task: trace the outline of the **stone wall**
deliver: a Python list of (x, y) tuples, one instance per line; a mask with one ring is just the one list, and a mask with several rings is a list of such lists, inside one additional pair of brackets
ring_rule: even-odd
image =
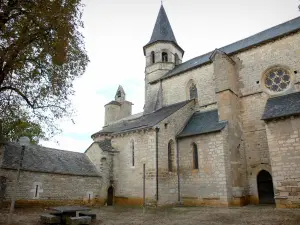
[(223, 120), (228, 121), (228, 133), (225, 138), (227, 138), (225, 151), (230, 152), (230, 167), (227, 176), (231, 180), (229, 189), (234, 198), (234, 204), (242, 205), (245, 201), (245, 187), (247, 186), (246, 165), (244, 150), (242, 129), (241, 126), (241, 105), (239, 96), (238, 81), (238, 68), (235, 61), (230, 57), (224, 53), (217, 50), (213, 54), (212, 58), (214, 67), (215, 89), (217, 97), (217, 101), (219, 120)]
[(94, 143), (87, 149), (86, 154), (94, 165), (101, 176), (102, 178), (102, 183), (100, 193), (101, 199), (102, 197), (105, 201), (107, 198), (108, 189), (111, 185), (111, 181), (113, 180), (113, 164), (114, 154), (117, 154), (112, 152), (104, 151), (99, 147), (98, 143)]
[(189, 93), (187, 90), (189, 81), (192, 80), (195, 82), (197, 88), (198, 96), (198, 102), (199, 106), (207, 105), (208, 104), (212, 104), (216, 102), (216, 98), (214, 81), (213, 74), (213, 66), (214, 65), (210, 64), (193, 70), (191, 70), (177, 76), (164, 80), (162, 84), (163, 86), (163, 95), (164, 105), (168, 105), (187, 100), (189, 99)]
[[(186, 105), (182, 108), (159, 123), (158, 144), (158, 153), (159, 183), (158, 187), (159, 191), (158, 205), (166, 205), (173, 204), (178, 202), (178, 191), (177, 160), (177, 150), (176, 137), (179, 133), (184, 127), (192, 115), (194, 111), (196, 102), (192, 101)], [(174, 148), (172, 154), (172, 171), (168, 171), (168, 145), (170, 141), (174, 142)]]
[[(227, 206), (231, 197), (228, 189), (230, 181), (228, 178), (229, 161), (228, 152), (224, 147), (225, 147), (227, 128), (225, 128), (222, 132), (200, 135), (182, 139), (179, 140), (180, 173), (180, 180), (181, 196), (182, 200), (185, 205), (210, 205)], [(198, 155), (199, 169), (193, 169), (193, 160), (192, 143), (196, 143), (198, 150)]]
[[(112, 142), (112, 147), (119, 152), (114, 157), (114, 180), (113, 184), (115, 189), (115, 200), (116, 204), (131, 205), (143, 205), (143, 164), (145, 164), (146, 170), (146, 189), (145, 194), (147, 203), (155, 201), (155, 189), (156, 185), (155, 178), (155, 131), (151, 129), (146, 131), (142, 130), (123, 134), (113, 137)], [(132, 160), (133, 155), (132, 152), (132, 141), (134, 148), (134, 166)]]
[(119, 114), (119, 118), (117, 119), (122, 119), (132, 115), (132, 106), (133, 104), (131, 102), (127, 101), (122, 101), (124, 102), (121, 102), (120, 112)]
[[(241, 95), (241, 114), (244, 143), (247, 165), (248, 187), (248, 193), (250, 196), (250, 203), (257, 204), (258, 202), (257, 181), (256, 177), (259, 171), (263, 169), (269, 172), (270, 168), (269, 150), (266, 132), (264, 123), (261, 119), (267, 99), (271, 97), (267, 94), (263, 84), (263, 75), (266, 70), (275, 65), (281, 65), (287, 67), (290, 71), (292, 76), (295, 76), (295, 83), (293, 88), (282, 94), (285, 94), (290, 92), (299, 91), (299, 85), (300, 77), (299, 73), (300, 69), (300, 33), (297, 33), (267, 44), (239, 53), (233, 57), (235, 60), (239, 69), (239, 83)], [(298, 71), (298, 73), (294, 75), (294, 71)]]
[(259, 171), (263, 169), (268, 171), (270, 167), (269, 152), (265, 124), (263, 120), (261, 120), (264, 110), (266, 102), (269, 96), (264, 93), (257, 93), (257, 94), (246, 96), (242, 98), (241, 103), (241, 113), (244, 144), (246, 163), (247, 168), (248, 186), (246, 191), (250, 198), (250, 203), (254, 204), (258, 204), (257, 179), (257, 175)]
[(104, 121), (104, 125), (107, 125), (112, 123), (118, 120), (119, 118), (120, 111), (120, 107), (121, 106), (112, 104), (108, 104), (106, 105), (105, 106), (105, 112)]
[(300, 171), (299, 167), (300, 163), (300, 117), (291, 117), (286, 119), (278, 120), (274, 120), (267, 123), (267, 133), (270, 156), (272, 168), (273, 181), (275, 192), (275, 196), (277, 207), (300, 207)]
[[(175, 65), (175, 54), (177, 54), (180, 62), (182, 59), (182, 53), (179, 48), (177, 48), (174, 44), (165, 42), (159, 42), (149, 46), (145, 49), (146, 61), (146, 74), (150, 74), (148, 81), (151, 81), (160, 78), (159, 73), (160, 72), (156, 70), (159, 69), (154, 67), (156, 66), (152, 63), (151, 51), (152, 53), (152, 50), (155, 54), (155, 63), (159, 63), (162, 62), (162, 52), (164, 52), (168, 53), (168, 62), (172, 63), (172, 66), (170, 63), (170, 66), (174, 67)], [(152, 74), (155, 70), (155, 74), (156, 75)], [(164, 68), (159, 68), (161, 69), (163, 69)]]
[[(271, 67), (275, 65), (282, 65), (288, 67), (291, 73), (294, 74), (294, 70), (299, 72), (294, 76), (296, 77), (295, 81), (297, 84), (300, 80), (300, 32), (297, 33), (266, 44), (252, 48), (248, 50), (237, 54), (233, 57), (237, 63), (240, 69), (239, 74), (240, 79), (239, 82), (240, 90), (243, 96), (260, 92), (264, 90), (262, 83), (262, 76), (265, 71)], [(299, 90), (298, 85), (291, 91)]]
[(109, 104), (105, 105), (105, 112), (104, 125), (108, 125), (126, 117), (130, 116), (132, 113), (132, 103), (128, 101), (122, 101), (124, 102), (119, 102), (119, 105), (113, 104)]
[[(103, 204), (103, 199), (100, 193), (102, 183), (100, 177), (77, 176), (36, 172), (21, 171), (17, 195), (16, 194), (17, 205), (29, 206), (46, 205), (76, 204)], [(0, 177), (3, 176), (7, 178), (7, 186), (4, 201), (10, 201), (16, 178), (16, 170), (0, 169)]]
[[(156, 127), (159, 127), (158, 138), (158, 201), (157, 203), (156, 188), (156, 134), (155, 129), (139, 130), (117, 135), (112, 138), (112, 147), (119, 151), (114, 157), (114, 175), (115, 201), (117, 204), (130, 205), (141, 205), (143, 202), (143, 164), (145, 164), (146, 170), (146, 204), (159, 204), (161, 205), (172, 204), (178, 201), (177, 182), (176, 152), (173, 156), (173, 171), (169, 173), (168, 170), (168, 142), (172, 140), (176, 142), (175, 137), (184, 126), (194, 111), (194, 101), (191, 101), (182, 108), (159, 123)], [(134, 166), (132, 162), (132, 143), (134, 143)], [(174, 145), (174, 151), (176, 151), (176, 147)]]

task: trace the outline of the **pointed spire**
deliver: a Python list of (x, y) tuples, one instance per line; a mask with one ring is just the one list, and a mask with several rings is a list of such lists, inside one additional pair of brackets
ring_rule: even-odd
[(116, 101), (125, 101), (125, 95), (126, 95), (124, 90), (122, 86), (120, 84), (119, 86), (116, 93), (115, 98)]
[(177, 43), (172, 29), (168, 19), (167, 15), (163, 6), (163, 4), (162, 4), (158, 15), (154, 29), (150, 40), (148, 44), (147, 45), (151, 44), (157, 41), (169, 41)]
[(116, 93), (118, 93), (120, 90), (120, 94), (121, 93), (125, 95), (125, 92), (122, 86), (120, 84), (119, 86)]

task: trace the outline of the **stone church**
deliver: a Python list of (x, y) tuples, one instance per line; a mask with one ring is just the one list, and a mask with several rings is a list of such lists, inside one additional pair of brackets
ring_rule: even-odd
[[(120, 85), (113, 100), (105, 105), (105, 124), (103, 128), (92, 135), (93, 142), (84, 153), (78, 153), (49, 149), (38, 146), (30, 146), (24, 159), (19, 188), (19, 204), (89, 203), (131, 205), (143, 205), (145, 195), (145, 204), (158, 206), (180, 204), (191, 206), (211, 205), (218, 206), (238, 206), (267, 203), (274, 204), (278, 207), (300, 207), (300, 27), (300, 17), (288, 21), (244, 39), (183, 62), (184, 51), (177, 42), (164, 8), (161, 6), (150, 40), (143, 48), (146, 63), (145, 72), (145, 105), (142, 113), (132, 115), (132, 103), (127, 100), (124, 89)], [(9, 199), (20, 148), (16, 143), (3, 144), (0, 154), (2, 185), (3, 200)]]

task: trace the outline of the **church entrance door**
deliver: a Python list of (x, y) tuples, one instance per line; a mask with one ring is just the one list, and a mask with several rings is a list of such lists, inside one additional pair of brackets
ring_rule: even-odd
[(274, 195), (274, 191), (273, 186), (272, 177), (270, 173), (264, 170), (261, 170), (257, 176), (257, 185), (259, 197), (259, 203), (262, 204), (275, 204)]
[(108, 206), (112, 206), (113, 204), (113, 196), (114, 190), (112, 186), (111, 185), (108, 189), (107, 200), (107, 204)]

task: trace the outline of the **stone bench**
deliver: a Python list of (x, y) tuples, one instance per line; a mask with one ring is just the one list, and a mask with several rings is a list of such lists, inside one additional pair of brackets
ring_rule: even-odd
[(67, 222), (68, 225), (89, 225), (91, 222), (91, 217), (89, 216), (82, 216), (80, 217), (69, 217), (66, 222)]
[(61, 217), (63, 214), (62, 212), (49, 212), (49, 214)]
[(53, 215), (49, 214), (41, 214), (40, 217), (41, 223), (44, 224), (59, 224), (61, 223), (61, 219), (60, 216)]
[(87, 216), (91, 217), (92, 222), (93, 221), (96, 220), (96, 214), (95, 213), (87, 212), (82, 212), (78, 214), (80, 215), (78, 216)]

